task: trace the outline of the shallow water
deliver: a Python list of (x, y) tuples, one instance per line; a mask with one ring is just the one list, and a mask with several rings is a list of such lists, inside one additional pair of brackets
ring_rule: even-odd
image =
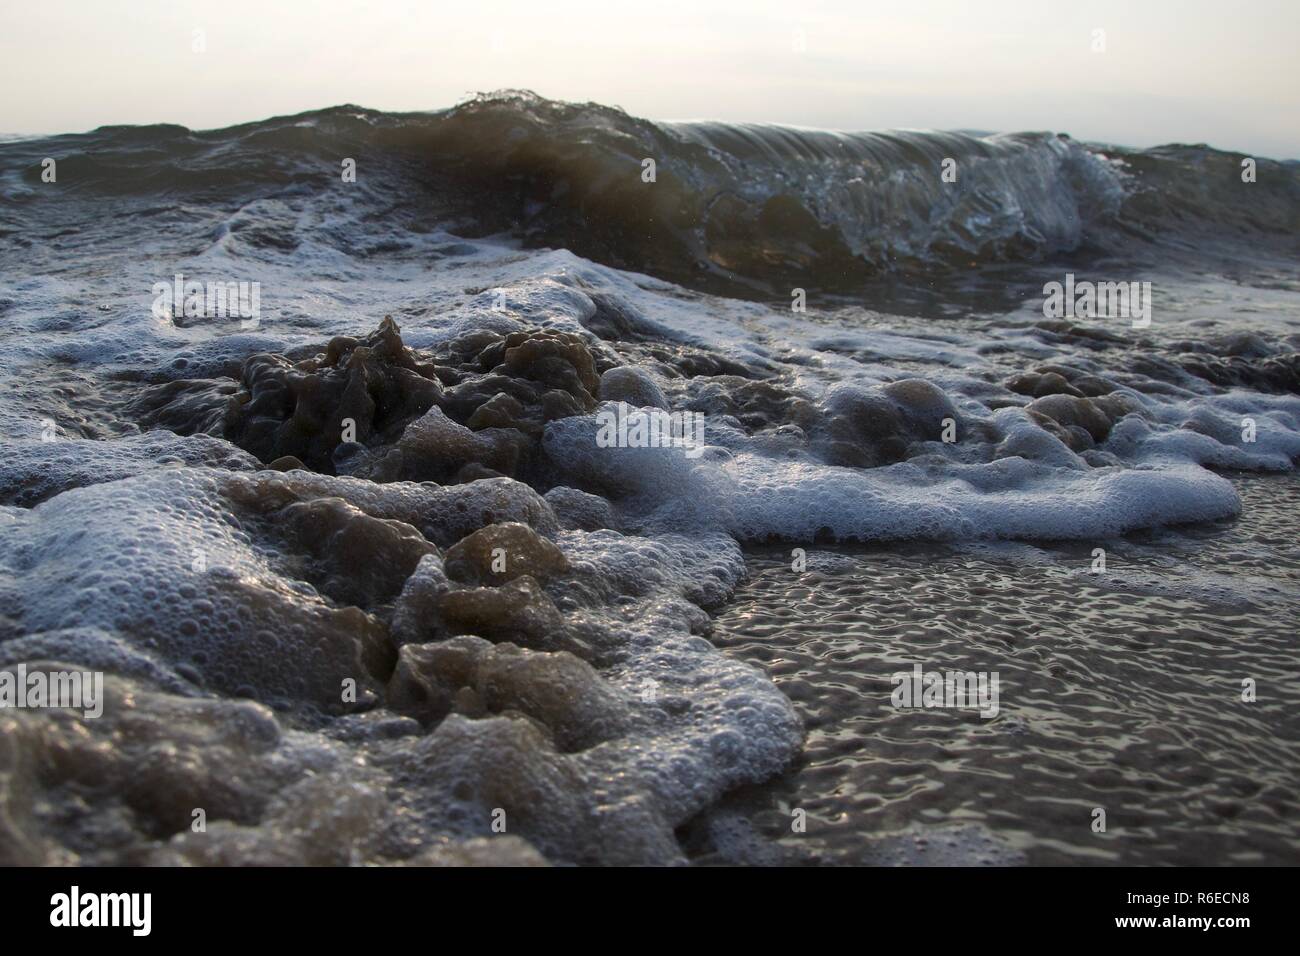
[[(759, 550), (747, 554), (751, 575), (716, 622), (712, 640), (734, 657), (761, 665), (798, 707), (809, 733), (797, 770), (734, 798), (695, 828), (699, 859), (718, 862), (777, 848), (785, 862), (892, 862), (906, 846), (910, 862), (980, 860), (980, 843), (959, 853), (944, 845), (952, 834), (916, 839), (917, 826), (956, 824), (979, 829), (1011, 859), (1038, 864), (1295, 864), (1300, 858), (1300, 688), (1295, 681), (1300, 603), (1300, 480), (1287, 478), (1239, 477), (1244, 513), (1239, 519), (1104, 542), (1106, 571), (1095, 571), (1092, 550), (1081, 545), (811, 549), (804, 573), (792, 571), (790, 553)], [(891, 676), (918, 663), (929, 670), (998, 671), (1000, 712), (990, 720), (969, 711), (894, 708)], [(791, 832), (792, 810), (806, 810), (806, 833)], [(1106, 810), (1106, 832), (1093, 832), (1094, 808)], [(1257, 700), (1242, 701), (1243, 679), (1254, 680)], [(727, 838), (740, 818), (748, 839)]]

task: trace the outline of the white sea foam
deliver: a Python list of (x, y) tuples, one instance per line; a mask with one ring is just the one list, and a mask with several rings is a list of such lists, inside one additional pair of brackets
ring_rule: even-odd
[[(556, 861), (680, 862), (674, 829), (733, 787), (773, 776), (797, 753), (802, 730), (793, 707), (758, 670), (725, 657), (700, 635), (745, 569), (738, 541), (1104, 539), (1135, 529), (1229, 517), (1242, 508), (1233, 486), (1208, 468), (1288, 469), (1300, 452), (1300, 400), (1182, 380), (1158, 382), (1083, 343), (1049, 337), (1018, 313), (933, 326), (846, 306), (793, 315), (787, 306), (712, 297), (587, 261), (565, 250), (525, 251), (514, 242), (401, 232), (401, 251), (362, 260), (309, 237), (290, 250), (249, 238), (262, 228), (380, 242), (351, 222), (345, 199), (317, 202), (291, 196), (212, 215), (188, 241), (149, 236), (123, 249), (105, 243), (72, 275), (9, 281), (0, 296), (10, 336), (0, 354), (0, 375), (13, 397), (0, 417), (5, 443), (0, 465), (0, 661), (66, 660), (112, 671), (102, 739), (59, 727), (65, 746), (111, 753), (100, 805), (142, 814), (167, 840), (141, 835), (159, 861), (367, 862), (456, 851), (451, 842), (485, 834), (493, 809), (507, 807), (512, 828)], [(544, 328), (577, 334), (611, 365), (644, 369), (610, 378), (654, 405), (703, 414), (705, 446), (599, 447), (594, 413), (548, 421), (541, 446), (559, 487), (545, 493), (504, 477), (451, 486), (269, 471), (221, 437), (133, 431), (120, 402), (146, 383), (236, 375), (243, 359), (262, 351), (307, 355), (336, 335), (364, 335), (393, 313), (409, 346), (435, 351), (474, 332)], [(469, 661), (457, 710), (432, 727), (374, 704), (389, 691), (367, 660), (394, 635), (434, 617), (422, 600), (452, 587), (439, 550), (492, 522), (520, 522), (563, 550), (571, 570), (545, 587), (581, 660), (461, 634), (446, 645)], [(1004, 380), (1045, 362), (1111, 377), (1134, 405), (1093, 448), (1066, 429), (1048, 430)], [(429, 545), (395, 590), (366, 603), (336, 586), (339, 576), (393, 573), (395, 554), (378, 545), (336, 575), (325, 557), (289, 540), (278, 509), (315, 501), (363, 540)], [(153, 281), (172, 273), (261, 282), (262, 328), (161, 322), (148, 311)], [(32, 816), (23, 825), (42, 836), (15, 858), (113, 862), (112, 840), (77, 852)], [(893, 415), (901, 460), (832, 465), (833, 455), (878, 444), (869, 428)], [(672, 365), (673, 350), (691, 348), (728, 370), (704, 385)], [(185, 832), (195, 793), (225, 813), (205, 842)], [(615, 301), (629, 341), (602, 341), (587, 330), (607, 316)], [(69, 809), (81, 806), (71, 784), (51, 784), (44, 797)], [(320, 819), (335, 848), (326, 853), (296, 819)], [(360, 708), (341, 715), (340, 685), (356, 679)], [(22, 752), (37, 753), (47, 731), (24, 723)], [(113, 729), (133, 719), (141, 743), (111, 744)], [(951, 417), (959, 438), (946, 443), (933, 430)], [(132, 778), (140, 772), (157, 797), (145, 800)], [(751, 387), (755, 408), (727, 405)], [(1255, 419), (1254, 442), (1242, 441), (1242, 418)], [(56, 422), (57, 441), (40, 440), (45, 420)]]

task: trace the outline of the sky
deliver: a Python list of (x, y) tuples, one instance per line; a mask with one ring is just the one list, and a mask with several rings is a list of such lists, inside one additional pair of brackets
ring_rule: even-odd
[(847, 129), (917, 128), (1057, 131), (1082, 139), (1142, 147), (1169, 142), (1200, 143), (1275, 158), (1300, 158), (1300, 0), (1259, 0), (1231, 5), (1220, 0), (849, 0), (845, 2), (692, 0), (532, 0), (528, 2), (356, 0), (0, 0), (0, 132), (35, 134), (84, 131), (101, 125), (170, 122), (203, 129), (347, 103), (383, 110), (425, 110), (449, 106), (477, 92), (520, 87), (554, 99), (596, 101), (656, 120), (713, 119)]

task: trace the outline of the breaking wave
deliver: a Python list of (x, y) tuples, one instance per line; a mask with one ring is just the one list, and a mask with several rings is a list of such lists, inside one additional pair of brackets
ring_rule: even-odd
[[(391, 114), (346, 106), (202, 133), (175, 126), (105, 127), (81, 136), (59, 137), (62, 177), (73, 191), (224, 199), (270, 189), (319, 187), (345, 157), (382, 167), (384, 183), (361, 189), (356, 217), (400, 216), (415, 229), (451, 222), (468, 237), (508, 231), (530, 244), (565, 248), (597, 261), (682, 282), (769, 292), (797, 287), (850, 291), (879, 276), (940, 274), (991, 263), (1040, 261), (1058, 254), (1119, 254), (1138, 242), (1294, 255), (1300, 215), (1300, 166), (1260, 159), (1256, 182), (1243, 189), (1240, 155), (1198, 146), (1172, 146), (1140, 151), (1084, 144), (1046, 132), (987, 135), (931, 131), (839, 132), (753, 124), (651, 122), (602, 105), (561, 103), (514, 91), (480, 96), (442, 112)], [(28, 161), (19, 186), (5, 191), (10, 205), (39, 184), (41, 169)], [(653, 183), (647, 182), (646, 160), (654, 160)]]

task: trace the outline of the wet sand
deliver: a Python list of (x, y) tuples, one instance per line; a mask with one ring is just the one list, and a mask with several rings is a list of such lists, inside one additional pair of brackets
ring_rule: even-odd
[[(1079, 542), (1048, 548), (1017, 544), (809, 549), (806, 573), (793, 572), (789, 550), (750, 550), (750, 576), (717, 620), (712, 640), (729, 654), (763, 667), (802, 713), (809, 735), (800, 765), (777, 782), (738, 793), (687, 831), (697, 862), (735, 862), (756, 858), (790, 863), (959, 862), (1054, 864), (1294, 864), (1300, 861), (1300, 688), (1296, 681), (1296, 610), (1300, 605), (1300, 481), (1291, 476), (1234, 478), (1244, 508), (1238, 519), (1105, 541), (1107, 572), (1094, 574), (1092, 547)], [(971, 711), (894, 708), (891, 675), (920, 663), (928, 670), (999, 671), (999, 714), (991, 720)], [(806, 810), (806, 833), (792, 832), (796, 809)], [(1247, 677), (1257, 683), (1254, 703), (1241, 700)], [(1092, 829), (1096, 807), (1106, 811), (1106, 832)]]

